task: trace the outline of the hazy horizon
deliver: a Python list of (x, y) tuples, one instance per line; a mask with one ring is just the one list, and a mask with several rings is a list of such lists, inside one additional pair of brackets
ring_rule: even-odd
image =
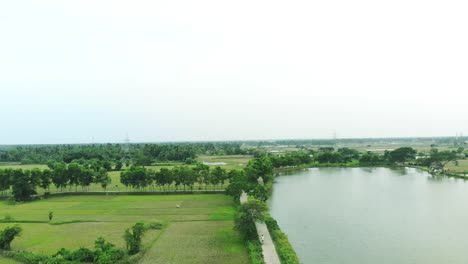
[(461, 1), (427, 1), (417, 0), (378, 2), (368, 0), (346, 1), (239, 1), (233, 2), (211, 1), (69, 1), (48, 0), (44, 1), (7, 1), (0, 3), (0, 111), (1, 117), (0, 144), (116, 143), (123, 142), (127, 132), (132, 142), (215, 141), (295, 139), (331, 139), (336, 134), (338, 138), (430, 137), (453, 137), (458, 133), (468, 134), (468, 111), (465, 105), (468, 87), (468, 35), (464, 33), (468, 24), (468, 3)]

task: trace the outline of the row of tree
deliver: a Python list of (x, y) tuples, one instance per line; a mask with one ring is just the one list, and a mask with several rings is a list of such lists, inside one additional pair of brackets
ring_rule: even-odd
[(143, 189), (147, 187), (154, 187), (158, 186), (162, 191), (166, 189), (173, 184), (177, 190), (182, 186), (184, 190), (188, 189), (193, 190), (195, 184), (197, 183), (200, 188), (206, 188), (209, 186), (217, 186), (221, 187), (227, 181), (236, 175), (237, 171), (233, 170), (228, 172), (220, 167), (212, 168), (206, 165), (198, 163), (194, 167), (186, 166), (177, 166), (170, 169), (166, 168), (162, 168), (158, 171), (153, 170), (138, 166), (133, 166), (128, 169), (121, 172), (120, 180), (123, 185), (135, 189)]
[[(38, 193), (35, 189), (39, 187), (49, 192), (51, 184), (62, 191), (68, 187), (70, 190), (74, 187), (77, 192), (79, 185), (82, 189), (86, 189), (93, 183), (98, 183), (105, 190), (111, 182), (107, 170), (102, 167), (94, 167), (87, 164), (83, 165), (74, 162), (69, 164), (61, 162), (56, 162), (47, 169), (42, 170), (38, 169), (27, 170), (17, 169), (0, 169), (0, 191), (4, 193), (11, 188), (14, 198), (18, 201), (23, 201), (30, 200), (31, 196)], [(120, 180), (122, 184), (135, 190), (140, 190), (150, 187), (155, 188), (157, 185), (162, 191), (173, 185), (177, 189), (181, 188), (193, 190), (196, 183), (201, 188), (208, 188), (208, 186), (221, 188), (228, 181), (244, 171), (233, 170), (228, 172), (220, 167), (212, 168), (203, 164), (199, 163), (194, 166), (177, 166), (170, 169), (166, 168), (162, 168), (158, 171), (145, 168), (141, 166), (133, 166), (121, 172)]]
[(315, 150), (299, 151), (284, 155), (276, 156), (268, 156), (275, 168), (290, 166), (297, 166), (303, 164), (344, 164), (352, 162), (355, 165), (381, 165), (404, 164), (409, 162), (414, 165), (444, 167), (447, 163), (458, 159), (462, 159), (466, 157), (463, 147), (455, 150), (448, 150), (440, 151), (434, 147), (428, 152), (418, 152), (414, 149), (410, 147), (403, 147), (390, 151), (386, 151), (382, 154), (368, 151), (362, 153), (354, 149), (344, 148), (335, 149), (330, 147)]
[(44, 190), (48, 191), (52, 183), (61, 190), (67, 187), (75, 187), (75, 191), (80, 185), (83, 189), (88, 187), (93, 183), (99, 183), (105, 189), (111, 181), (107, 171), (103, 167), (96, 168), (85, 166), (75, 163), (66, 164), (62, 162), (58, 162), (52, 165), (52, 169), (47, 169), (43, 170), (37, 169), (28, 170), (16, 169), (4, 169), (0, 170), (0, 189), (3, 193), (11, 188), (14, 198), (19, 201), (29, 200), (31, 196), (37, 193), (36, 190), (37, 187), (43, 188)]

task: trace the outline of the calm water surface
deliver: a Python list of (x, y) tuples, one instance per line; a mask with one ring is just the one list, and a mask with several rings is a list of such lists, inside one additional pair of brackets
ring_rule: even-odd
[(288, 236), (302, 263), (312, 264), (321, 263), (365, 264), (370, 263), (413, 264), (417, 263), (432, 264), (448, 263), (453, 264), (468, 264), (468, 182), (458, 179), (432, 177), (425, 172), (409, 168), (399, 170), (384, 168), (321, 168), (297, 172), (276, 178), (270, 203), (271, 213)]

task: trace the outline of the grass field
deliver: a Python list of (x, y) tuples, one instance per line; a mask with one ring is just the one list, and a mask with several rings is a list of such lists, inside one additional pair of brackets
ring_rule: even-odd
[[(41, 253), (51, 254), (63, 247), (70, 249), (76, 249), (80, 247), (93, 247), (95, 239), (100, 236), (122, 248), (124, 244), (122, 237), (124, 230), (138, 221), (158, 221), (166, 224), (165, 229), (148, 231), (144, 238), (144, 245), (148, 249), (141, 263), (248, 263), (247, 252), (242, 241), (233, 229), (233, 221), (236, 211), (230, 197), (222, 195), (171, 195), (149, 196), (83, 196), (57, 197), (34, 202), (11, 205), (6, 202), (0, 202), (0, 219), (7, 215), (23, 228), (23, 234), (12, 242), (12, 250), (24, 250)], [(53, 211), (54, 215), (52, 223), (48, 223), (48, 211)], [(0, 223), (1, 229), (16, 223)], [(4, 259), (0, 258), (0, 263), (15, 263)]]
[(0, 256), (0, 264), (20, 264), (22, 263), (9, 259), (1, 258)]

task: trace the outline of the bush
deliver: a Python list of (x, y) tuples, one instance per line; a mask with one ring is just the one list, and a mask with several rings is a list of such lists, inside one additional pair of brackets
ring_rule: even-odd
[(249, 253), (250, 261), (251, 264), (264, 264), (264, 262), (262, 252), (262, 248), (261, 243), (257, 240), (249, 240), (251, 241), (247, 241), (247, 245)]
[(154, 230), (158, 230), (163, 228), (164, 226), (164, 224), (159, 222), (150, 222), (145, 225), (145, 229), (148, 230), (152, 229)]
[(269, 230), (271, 236), (275, 244), (276, 249), (278, 253), (282, 264), (299, 264), (299, 259), (296, 254), (289, 241), (287, 235), (282, 232), (277, 223), (270, 215), (265, 218), (265, 222)]
[(126, 229), (125, 233), (123, 237), (126, 243), (126, 247), (129, 254), (133, 255), (139, 252), (141, 247), (142, 236), (145, 231), (147, 230), (144, 223), (140, 222), (138, 222), (130, 229), (131, 228)]
[(2, 231), (0, 233), (0, 249), (6, 250), (10, 250), (11, 248), (11, 243), (15, 237), (19, 235), (21, 233), (22, 229), (22, 228), (17, 225), (16, 225), (12, 227), (7, 227)]

